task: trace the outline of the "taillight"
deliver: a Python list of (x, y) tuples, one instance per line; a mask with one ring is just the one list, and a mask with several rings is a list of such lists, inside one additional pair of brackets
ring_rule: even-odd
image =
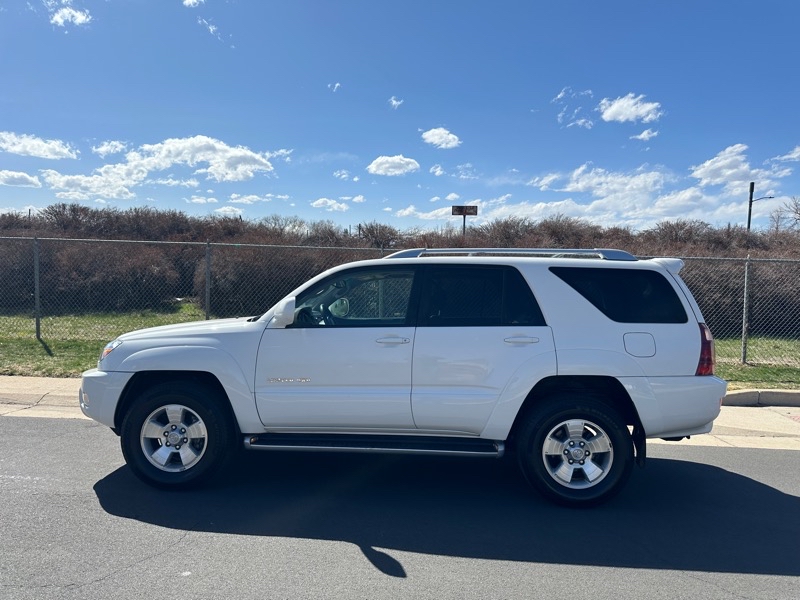
[(701, 341), (701, 349), (700, 356), (696, 372), (696, 375), (701, 376), (714, 375), (715, 361), (715, 350), (713, 337), (709, 328), (704, 323), (700, 323)]

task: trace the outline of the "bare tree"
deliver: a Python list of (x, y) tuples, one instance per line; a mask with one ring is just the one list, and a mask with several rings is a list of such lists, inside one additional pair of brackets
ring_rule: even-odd
[(796, 230), (800, 229), (800, 197), (794, 196), (782, 205), (782, 206), (774, 211), (770, 216), (770, 229), (776, 231), (788, 229), (797, 231)]

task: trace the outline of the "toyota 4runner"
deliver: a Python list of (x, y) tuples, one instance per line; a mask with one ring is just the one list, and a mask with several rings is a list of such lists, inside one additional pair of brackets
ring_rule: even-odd
[(384, 258), (336, 266), (303, 284), (261, 316), (165, 326), (126, 333), (105, 346), (96, 368), (84, 372), (79, 397), (82, 412), (120, 434), (123, 456), (134, 473), (147, 483), (164, 488), (188, 487), (217, 474), (238, 449), (369, 452), (495, 457), (513, 451), (526, 479), (544, 496), (562, 505), (587, 506), (603, 502), (623, 488), (635, 462), (644, 465), (646, 438), (680, 439), (710, 431), (726, 391), (726, 383), (714, 375), (714, 341), (695, 300), (678, 274), (684, 263), (676, 258), (639, 259), (620, 250), (425, 249), (401, 251)]

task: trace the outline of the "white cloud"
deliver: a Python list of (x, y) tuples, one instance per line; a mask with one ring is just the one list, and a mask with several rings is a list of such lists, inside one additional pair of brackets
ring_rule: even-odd
[(635, 96), (632, 92), (625, 96), (614, 99), (604, 98), (600, 103), (596, 110), (601, 113), (601, 118), (607, 122), (640, 122), (647, 123), (657, 121), (663, 114), (660, 103), (656, 102), (644, 102), (645, 95)]
[(341, 180), (346, 180), (350, 179), (350, 173), (346, 170), (338, 170), (333, 173), (334, 177)]
[(632, 136), (629, 138), (631, 139), (643, 141), (648, 141), (658, 135), (658, 131), (655, 131), (651, 129), (647, 129), (638, 135)]
[(330, 84), (327, 86), (331, 91), (335, 93), (341, 88), (341, 84), (338, 82)]
[(658, 197), (652, 207), (653, 214), (662, 217), (676, 216), (688, 213), (700, 206), (704, 205), (708, 208), (717, 203), (716, 198), (706, 196), (699, 187), (691, 187), (690, 188), (669, 192)]
[(585, 129), (592, 129), (595, 123), (591, 119), (585, 118), (579, 118), (581, 119), (576, 119), (568, 123), (566, 127), (577, 127)]
[(194, 8), (200, 6), (201, 4), (205, 3), (205, 0), (183, 0), (183, 4), (185, 7)]
[(755, 171), (750, 166), (744, 152), (749, 148), (743, 144), (735, 144), (718, 153), (714, 158), (710, 159), (699, 165), (691, 167), (691, 176), (699, 180), (699, 186), (720, 185), (730, 186), (733, 182), (742, 182), (749, 181), (755, 178)]
[(431, 129), (422, 133), (422, 138), (425, 142), (434, 146), (440, 149), (450, 149), (458, 147), (461, 143), (461, 139), (444, 128), (441, 127), (437, 128)]
[(423, 220), (440, 220), (450, 218), (452, 210), (450, 206), (439, 208), (427, 212), (420, 211), (412, 204), (405, 208), (395, 211), (395, 215), (399, 217), (411, 217)]
[[(689, 187), (681, 186), (686, 180), (663, 167), (653, 167), (646, 164), (629, 171), (612, 171), (586, 163), (566, 174), (553, 173), (541, 175), (528, 183), (548, 195), (540, 200), (529, 198), (514, 202), (508, 194), (490, 199), (473, 198), (465, 201), (460, 198), (453, 203), (479, 206), (479, 216), (470, 222), (477, 223), (510, 217), (525, 217), (537, 220), (560, 215), (606, 225), (614, 224), (639, 229), (650, 227), (665, 219), (695, 219), (713, 223), (742, 222), (746, 214), (747, 182), (755, 178), (762, 195), (774, 195), (769, 185), (770, 178), (783, 177), (792, 171), (782, 166), (753, 170), (744, 159), (744, 145), (738, 145), (727, 149), (694, 170), (693, 176), (699, 181)], [(412, 204), (395, 211), (396, 216), (430, 222), (448, 222), (452, 220), (449, 205), (436, 195), (431, 201), (440, 203), (427, 212)], [(758, 213), (763, 219), (777, 207), (780, 199), (758, 202)], [(727, 177), (734, 177), (733, 185), (725, 187), (722, 193), (710, 193), (703, 186), (712, 182), (724, 183)], [(780, 158), (793, 159), (792, 153)]]
[(207, 179), (219, 182), (229, 182), (250, 180), (258, 173), (270, 174), (274, 169), (269, 159), (287, 155), (291, 151), (285, 150), (269, 153), (259, 153), (242, 146), (233, 147), (213, 138), (205, 136), (195, 136), (190, 138), (169, 139), (158, 144), (144, 145), (137, 150), (126, 153), (124, 162), (106, 165), (94, 170), (91, 175), (66, 175), (53, 170), (40, 171), (46, 183), (56, 191), (58, 198), (76, 200), (97, 197), (128, 199), (135, 197), (131, 189), (148, 181), (148, 175), (154, 171), (162, 171), (177, 166), (195, 167), (202, 163), (208, 166), (195, 169), (192, 174), (206, 174)]
[(470, 163), (465, 163), (456, 166), (456, 172), (455, 176), (459, 179), (464, 180), (473, 180), (478, 179), (478, 175), (475, 172), (473, 165)]
[(196, 204), (215, 204), (219, 202), (216, 198), (193, 195), (191, 198), (186, 200), (187, 203)]
[(357, 203), (362, 203), (366, 202), (366, 198), (362, 195), (358, 195), (352, 198), (352, 202)]
[(196, 23), (208, 31), (210, 35), (221, 41), (223, 41), (221, 36), (219, 32), (219, 28), (204, 18), (198, 17)]
[(0, 170), (0, 185), (19, 187), (25, 187), (42, 188), (41, 184), (38, 178), (27, 174), (28, 173), (5, 170)]
[(163, 178), (147, 180), (143, 183), (155, 185), (161, 185), (169, 187), (178, 187), (197, 188), (199, 185), (199, 181), (193, 178), (182, 180), (169, 177), (170, 178)]
[(575, 106), (575, 102), (580, 102), (585, 98), (590, 98), (594, 96), (592, 90), (576, 91), (568, 86), (561, 90), (558, 95), (551, 100), (551, 104), (556, 104), (560, 109), (557, 118), (558, 123), (562, 124), (566, 123), (566, 128), (575, 127), (587, 129), (591, 129), (594, 124), (592, 120), (588, 118), (579, 116), (583, 109), (583, 106)]
[(446, 174), (445, 170), (443, 169), (441, 165), (437, 164), (430, 168), (429, 172), (434, 175), (438, 177)]
[(239, 217), (243, 214), (243, 210), (237, 207), (227, 206), (227, 205), (214, 210), (213, 212), (220, 215), (224, 217), (233, 217), (231, 218)]
[(69, 23), (78, 26), (86, 25), (91, 22), (92, 18), (88, 10), (78, 10), (69, 6), (65, 6), (51, 13), (50, 19), (50, 23), (60, 27), (64, 27)]
[(381, 156), (377, 158), (367, 167), (367, 171), (371, 174), (389, 176), (398, 176), (417, 171), (420, 167), (419, 163), (413, 159), (404, 157), (403, 155), (397, 155), (393, 156)]
[(234, 193), (230, 195), (228, 203), (251, 205), (261, 202), (268, 202), (272, 200), (272, 196), (268, 194), (264, 196), (260, 196), (255, 194), (242, 195)]
[(662, 172), (641, 168), (631, 173), (612, 172), (601, 168), (593, 168), (587, 163), (573, 171), (568, 182), (561, 191), (588, 193), (595, 197), (604, 199), (617, 200), (634, 197), (639, 198), (649, 197), (653, 194), (658, 193), (664, 186), (667, 176)]
[(413, 204), (406, 208), (398, 210), (395, 214), (400, 217), (415, 216), (419, 214), (415, 206)]
[(787, 154), (780, 156), (776, 157), (772, 160), (787, 162), (796, 162), (800, 161), (800, 146), (796, 146), (793, 151)]
[(392, 109), (398, 109), (404, 102), (405, 101), (394, 96), (392, 96), (388, 101)]
[(218, 182), (225, 181), (241, 181), (252, 179), (257, 172), (269, 173), (274, 170), (269, 158), (286, 155), (289, 151), (282, 150), (272, 153), (258, 153), (241, 146), (232, 147), (216, 139), (205, 136), (195, 136), (190, 138), (169, 139), (159, 144), (140, 146), (141, 153), (133, 152), (127, 155), (128, 162), (140, 161), (145, 166), (152, 169), (163, 169), (175, 164), (185, 164), (192, 167), (201, 162), (209, 164), (207, 168), (195, 170), (196, 174), (207, 173), (208, 178)]
[(691, 176), (699, 180), (700, 187), (723, 185), (723, 194), (730, 197), (743, 198), (747, 195), (750, 181), (757, 181), (758, 189), (764, 191), (759, 195), (776, 195), (772, 189), (778, 179), (790, 176), (794, 172), (792, 168), (779, 164), (771, 164), (768, 169), (751, 167), (745, 154), (748, 147), (743, 144), (735, 144), (718, 153), (715, 157), (706, 161), (700, 165), (691, 167)]
[(0, 131), (0, 151), (23, 156), (30, 156), (39, 158), (52, 159), (56, 160), (66, 158), (76, 159), (79, 153), (72, 148), (69, 144), (59, 140), (47, 140), (24, 134), (17, 134), (5, 131)]
[(127, 150), (127, 144), (120, 141), (105, 141), (98, 145), (91, 148), (92, 152), (98, 155), (102, 158), (104, 158), (108, 155), (113, 154), (117, 154)]
[(542, 176), (534, 178), (526, 184), (530, 186), (536, 187), (541, 191), (546, 191), (550, 189), (552, 184), (559, 180), (562, 176), (556, 173), (553, 173)]
[(338, 202), (334, 200), (326, 198), (319, 198), (319, 199), (311, 203), (311, 206), (315, 208), (322, 208), (329, 212), (344, 212), (350, 209), (347, 204)]
[(558, 95), (551, 100), (551, 103), (562, 103), (567, 100), (573, 99), (577, 99), (581, 97), (593, 97), (593, 92), (589, 89), (577, 92), (573, 90), (570, 86), (565, 86)]
[(456, 193), (452, 193), (448, 194), (445, 198), (446, 201), (452, 202), (456, 201), (460, 199), (460, 196)]

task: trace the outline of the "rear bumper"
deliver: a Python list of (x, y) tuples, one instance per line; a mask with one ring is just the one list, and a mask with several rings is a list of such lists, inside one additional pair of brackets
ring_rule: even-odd
[(727, 389), (727, 382), (715, 376), (690, 376), (681, 377), (619, 378), (628, 391), (636, 407), (647, 438), (680, 437), (710, 432), (714, 420), (719, 414), (721, 405)]

